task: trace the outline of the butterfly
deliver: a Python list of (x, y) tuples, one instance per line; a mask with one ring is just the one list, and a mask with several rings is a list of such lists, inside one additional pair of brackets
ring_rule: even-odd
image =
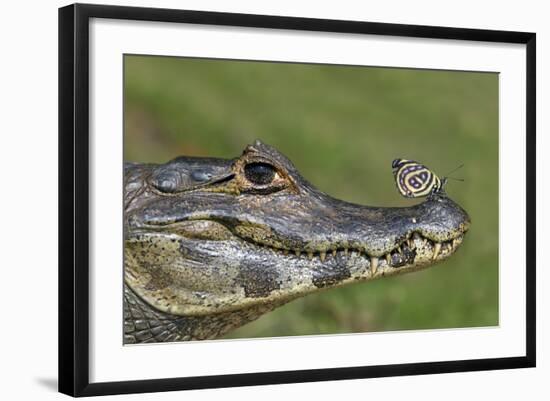
[[(436, 193), (442, 193), (448, 177), (439, 178), (434, 172), (424, 165), (412, 160), (400, 159), (395, 159), (392, 163), (393, 172), (398, 190), (402, 196), (409, 198), (414, 198), (427, 196)], [(462, 165), (452, 171), (453, 172), (462, 167)]]

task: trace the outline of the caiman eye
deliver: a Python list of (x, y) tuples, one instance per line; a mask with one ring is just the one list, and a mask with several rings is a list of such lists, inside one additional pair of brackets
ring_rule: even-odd
[(258, 185), (266, 185), (272, 182), (275, 176), (276, 170), (272, 165), (266, 163), (258, 162), (247, 164), (244, 168), (245, 175), (248, 180), (253, 184)]

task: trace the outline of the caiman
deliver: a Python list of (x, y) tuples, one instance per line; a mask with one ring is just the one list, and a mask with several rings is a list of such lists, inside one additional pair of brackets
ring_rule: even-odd
[(443, 192), (432, 194), (419, 204), (408, 207), (373, 207), (357, 205), (333, 198), (317, 189), (301, 176), (289, 159), (272, 147), (258, 141), (246, 147), (240, 158), (231, 159), (179, 157), (164, 164), (125, 163), (125, 195), (124, 344), (211, 339), (217, 338), (296, 298), (326, 289), (422, 269), (448, 258), (458, 249), (470, 224), (469, 215)]

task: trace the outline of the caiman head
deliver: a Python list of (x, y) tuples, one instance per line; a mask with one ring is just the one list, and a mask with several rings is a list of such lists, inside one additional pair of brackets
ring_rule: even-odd
[(418, 270), (444, 260), (458, 249), (470, 224), (468, 213), (443, 193), (434, 194), (421, 203), (410, 207), (367, 207), (335, 199), (318, 190), (305, 180), (287, 158), (272, 147), (257, 141), (245, 149), (241, 156), (232, 160), (205, 158), (179, 157), (165, 164), (126, 164), (125, 172), (125, 284), (145, 303), (160, 313), (183, 317), (228, 316), (239, 311), (248, 311), (245, 319), (236, 319), (214, 334), (201, 334), (202, 339), (216, 336), (291, 300), (322, 289)]

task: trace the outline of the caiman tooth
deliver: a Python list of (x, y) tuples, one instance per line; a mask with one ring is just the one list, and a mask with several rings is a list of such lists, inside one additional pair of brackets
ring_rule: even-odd
[(288, 255), (289, 254), (289, 250), (288, 249), (284, 249), (283, 251), (284, 255)]
[(458, 244), (459, 240), (456, 238), (452, 240), (452, 248), (456, 248), (456, 247)]
[(344, 255), (347, 256), (348, 254), (348, 248), (344, 248)]
[(301, 254), (301, 250), (299, 249), (295, 249), (294, 251), (296, 256), (298, 256), (298, 258)]
[(337, 253), (337, 250), (335, 249), (333, 250), (332, 251), (332, 256), (335, 257), (336, 257)]
[(402, 253), (402, 251), (400, 246), (399, 247), (398, 245), (397, 250), (401, 255)]
[(385, 256), (388, 266), (392, 265), (391, 264), (391, 257), (390, 253), (387, 253)]
[(320, 253), (320, 259), (323, 263), (325, 261), (326, 257), (326, 252), (322, 251)]
[(376, 257), (371, 256), (370, 259), (371, 264), (371, 268), (372, 274), (376, 273), (376, 272), (378, 265), (378, 258)]
[(441, 249), (441, 243), (437, 242), (434, 246), (434, 251), (433, 255), (432, 260), (435, 260), (439, 254), (439, 253)]
[(313, 258), (313, 253), (312, 251), (308, 251), (307, 254), (309, 259), (312, 260)]

